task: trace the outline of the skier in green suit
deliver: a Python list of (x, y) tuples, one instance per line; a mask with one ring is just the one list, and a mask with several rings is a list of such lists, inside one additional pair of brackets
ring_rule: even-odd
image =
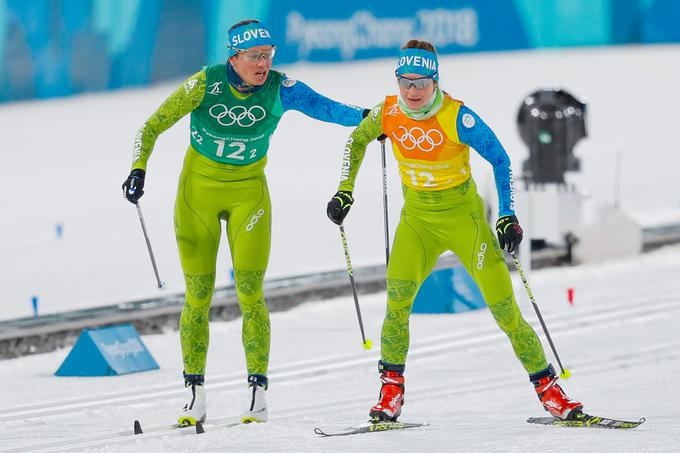
[(229, 31), (229, 57), (226, 63), (209, 66), (188, 78), (153, 114), (138, 132), (135, 140), (132, 170), (123, 185), (124, 196), (135, 204), (143, 192), (147, 163), (158, 136), (186, 115), (190, 113), (190, 144), (185, 157), (176, 199), (174, 219), (176, 236), (186, 287), (186, 297), (180, 320), (180, 334), (184, 367), (184, 379), (189, 399), (178, 417), (180, 425), (191, 425), (206, 419), (206, 402), (204, 380), (209, 333), (209, 309), (214, 288), (217, 252), (221, 234), (221, 219), (226, 221), (238, 300), (243, 319), (242, 336), (247, 365), (250, 404), (240, 419), (244, 422), (266, 422), (268, 414), (264, 393), (268, 386), (267, 374), (270, 346), (270, 322), (263, 292), (263, 281), (270, 253), (271, 227), (270, 197), (264, 172), (270, 140), (284, 112), (295, 109), (315, 119), (355, 127), (369, 111), (336, 102), (315, 92), (306, 85), (270, 68), (277, 47), (267, 28), (257, 20), (246, 20), (233, 25)]
[[(491, 128), (471, 109), (439, 88), (438, 58), (434, 46), (425, 41), (411, 40), (400, 49), (395, 76), (400, 94), (384, 98), (352, 133), (346, 145), (339, 189), (328, 205), (327, 214), (333, 222), (341, 225), (353, 202), (352, 192), (368, 143), (383, 134), (390, 138), (399, 167), (404, 197), (404, 203), (387, 270), (387, 309), (381, 333), (381, 359), (379, 363), (381, 386), (379, 401), (368, 412), (372, 420), (397, 421), (404, 399), (405, 380), (404, 373), (410, 338), (409, 321), (412, 305), (421, 284), (432, 270), (439, 256), (448, 249), (454, 252), (478, 285), (497, 324), (508, 337), (516, 356), (525, 369), (544, 408), (557, 418), (567, 419), (581, 413), (582, 404), (569, 398), (558, 384), (554, 368), (547, 361), (539, 338), (523, 317), (516, 303), (508, 270), (501, 250), (514, 251), (521, 242), (523, 233), (514, 211), (513, 184), (509, 157)], [(499, 218), (496, 224), (497, 241), (488, 225), (483, 202), (477, 192), (470, 165), (470, 146), (492, 165), (499, 199)]]

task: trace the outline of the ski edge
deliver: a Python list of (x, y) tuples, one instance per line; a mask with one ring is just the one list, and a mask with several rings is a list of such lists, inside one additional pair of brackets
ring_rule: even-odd
[(134, 435), (140, 435), (144, 434), (157, 433), (167, 431), (171, 431), (191, 426), (192, 425), (181, 425), (177, 423), (166, 425), (162, 425), (154, 426), (144, 429), (141, 424), (139, 420), (135, 419), (133, 425), (133, 429)]
[(547, 426), (554, 426), (574, 428), (588, 428), (611, 429), (632, 429), (638, 427), (647, 420), (642, 416), (638, 421), (629, 421), (597, 416), (593, 416), (588, 414), (584, 414), (584, 420), (564, 420), (554, 417), (531, 417), (526, 421), (531, 424), (537, 424)]
[(429, 422), (380, 422), (376, 423), (370, 422), (366, 422), (361, 424), (345, 428), (335, 431), (325, 430), (320, 427), (314, 427), (314, 433), (323, 437), (329, 437), (342, 436), (374, 432), (381, 432), (393, 430), (415, 428), (420, 427), (429, 426)]

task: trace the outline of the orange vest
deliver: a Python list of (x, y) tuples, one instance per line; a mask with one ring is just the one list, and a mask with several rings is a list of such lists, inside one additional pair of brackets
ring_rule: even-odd
[(424, 120), (417, 120), (410, 118), (402, 112), (397, 103), (397, 96), (387, 96), (382, 112), (382, 130), (390, 139), (399, 168), (402, 183), (409, 187), (424, 191), (434, 191), (447, 189), (461, 184), (470, 178), (469, 147), (459, 141), (456, 124), (459, 108), (463, 103), (450, 97), (442, 92), (443, 100), (442, 106), (436, 114)]

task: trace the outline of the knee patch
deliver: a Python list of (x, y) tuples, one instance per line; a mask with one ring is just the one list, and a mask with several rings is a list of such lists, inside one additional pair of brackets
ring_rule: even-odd
[(418, 284), (414, 281), (395, 279), (387, 279), (387, 287), (388, 301), (398, 306), (408, 305), (416, 295)]
[(239, 270), (235, 269), (234, 272), (235, 283), (239, 298), (239, 302), (256, 302), (262, 298), (263, 292), (263, 283), (265, 271), (253, 271)]
[(495, 320), (499, 326), (504, 332), (509, 333), (516, 329), (521, 318), (519, 309), (512, 295), (509, 296), (494, 304), (488, 303), (488, 306)]
[(201, 308), (210, 304), (214, 288), (215, 280), (215, 273), (210, 274), (199, 275), (185, 274), (184, 273), (186, 286), (186, 302), (194, 308)]

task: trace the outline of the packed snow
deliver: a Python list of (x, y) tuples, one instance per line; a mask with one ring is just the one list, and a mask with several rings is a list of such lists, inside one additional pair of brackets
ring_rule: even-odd
[[(90, 378), (58, 378), (53, 375), (68, 350), (0, 362), (3, 410), (0, 416), (0, 452), (38, 451), (195, 452), (318, 452), (381, 451), (446, 452), (530, 452), (534, 451), (675, 452), (680, 434), (680, 391), (675, 380), (680, 370), (680, 279), (680, 245), (620, 262), (533, 271), (530, 282), (562, 361), (573, 376), (562, 384), (571, 396), (583, 402), (587, 412), (608, 417), (635, 420), (645, 416), (647, 422), (633, 430), (600, 430), (536, 426), (525, 422), (528, 417), (545, 415), (521, 365), (487, 309), (457, 314), (411, 315), (411, 346), (406, 373), (406, 390), (402, 421), (428, 421), (431, 426), (407, 430), (322, 439), (312, 432), (315, 427), (341, 427), (364, 421), (379, 389), (377, 370), (379, 335), (385, 304), (385, 293), (360, 297), (367, 336), (377, 344), (372, 351), (363, 350), (351, 297), (304, 304), (286, 312), (273, 313), (268, 423), (220, 428), (209, 424), (235, 421), (248, 402), (239, 320), (212, 323), (206, 382), (208, 401), (208, 423), (205, 435), (194, 436), (191, 429), (132, 436), (132, 420), (139, 419), (145, 428), (172, 424), (184, 403), (178, 333), (142, 337), (159, 364), (160, 370), (114, 377)], [(520, 281), (514, 280), (523, 314), (541, 336), (550, 360), (554, 361)], [(567, 288), (574, 288), (574, 305), (567, 302)]]

